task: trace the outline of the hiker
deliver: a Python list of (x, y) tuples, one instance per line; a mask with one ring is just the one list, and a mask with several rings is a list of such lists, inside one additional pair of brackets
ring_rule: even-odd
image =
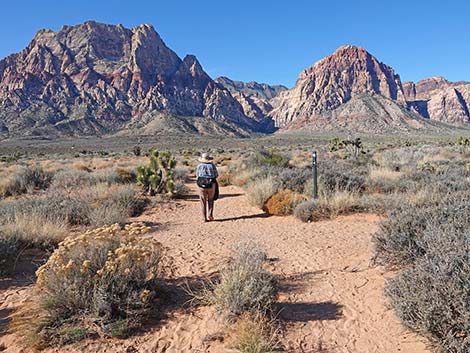
[(214, 220), (213, 214), (214, 202), (218, 197), (218, 185), (217, 181), (218, 173), (216, 166), (212, 162), (213, 158), (207, 153), (203, 153), (198, 160), (200, 163), (197, 167), (196, 172), (197, 182), (202, 210), (203, 221), (205, 222)]

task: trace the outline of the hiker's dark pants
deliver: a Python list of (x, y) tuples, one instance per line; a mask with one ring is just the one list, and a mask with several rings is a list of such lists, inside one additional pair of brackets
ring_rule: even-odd
[(207, 220), (207, 215), (208, 213), (209, 217), (213, 217), (214, 202), (215, 188), (215, 184), (213, 183), (211, 188), (203, 189), (205, 188), (198, 188), (199, 190), (199, 195), (202, 211), (202, 215), (204, 220)]

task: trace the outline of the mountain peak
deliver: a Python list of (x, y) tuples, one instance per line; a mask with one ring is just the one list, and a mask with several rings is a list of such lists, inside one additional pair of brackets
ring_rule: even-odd
[(145, 122), (160, 113), (181, 117), (198, 117), (214, 121), (222, 122), (236, 131), (262, 128), (261, 124), (245, 116), (242, 108), (226, 89), (218, 85), (207, 75), (194, 55), (188, 55), (182, 60), (165, 44), (152, 25), (144, 24), (128, 29), (121, 25), (106, 24), (93, 21), (89, 21), (73, 26), (64, 26), (58, 31), (45, 30), (39, 31), (35, 38), (22, 52), (0, 60), (0, 104), (3, 108), (0, 114), (1, 132), (12, 136), (25, 132), (40, 134), (45, 131), (54, 135), (69, 134), (83, 135), (118, 131), (133, 123)]
[(379, 95), (387, 99), (395, 101), (405, 106), (405, 102), (402, 85), (399, 77), (392, 68), (380, 62), (371, 54), (363, 48), (350, 45), (343, 45), (332, 54), (320, 60), (301, 73), (295, 87), (286, 94), (282, 98), (272, 114), (278, 126), (283, 127), (298, 119), (308, 119), (314, 116), (323, 116), (333, 111), (356, 97), (366, 97)]
[(368, 52), (364, 48), (349, 44), (346, 44), (339, 47), (335, 50), (335, 54), (336, 53), (351, 51), (356, 52), (361, 51)]

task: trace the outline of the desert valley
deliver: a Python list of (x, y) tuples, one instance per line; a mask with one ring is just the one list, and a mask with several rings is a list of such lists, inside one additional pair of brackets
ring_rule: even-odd
[[(344, 45), (299, 73), (294, 87), (237, 81), (225, 76), (211, 77), (193, 54), (181, 58), (169, 48), (151, 24), (131, 27), (89, 21), (54, 31), (42, 28), (23, 50), (0, 60), (0, 352), (116, 352), (367, 353), (470, 353), (470, 81), (452, 82), (440, 76), (404, 83), (396, 71), (359, 46)], [(220, 196), (215, 202), (214, 220), (201, 215), (201, 188), (197, 184), (200, 163), (215, 165)]]

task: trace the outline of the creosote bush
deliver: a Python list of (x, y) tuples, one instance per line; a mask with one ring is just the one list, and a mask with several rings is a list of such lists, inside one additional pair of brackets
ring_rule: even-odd
[(150, 311), (155, 310), (155, 304), (151, 302), (157, 294), (157, 290), (169, 268), (169, 263), (162, 245), (150, 238), (142, 237), (150, 229), (142, 224), (133, 223), (122, 228), (117, 224), (88, 231), (78, 236), (66, 238), (45, 264), (38, 269), (36, 288), (39, 297), (48, 319), (36, 328), (38, 334), (43, 338), (43, 342), (53, 345), (63, 340), (63, 329), (74, 330), (83, 328), (84, 317), (90, 317), (97, 325), (85, 328), (89, 333), (99, 327), (101, 331), (94, 334), (109, 336), (119, 332), (119, 336), (124, 336), (141, 324)]
[(228, 320), (232, 320), (245, 313), (250, 313), (256, 315), (260, 313), (266, 313), (270, 311), (277, 297), (277, 282), (275, 278), (271, 273), (264, 269), (264, 264), (266, 260), (266, 255), (262, 249), (257, 245), (248, 241), (247, 243), (240, 243), (235, 246), (234, 255), (230, 260), (226, 268), (221, 271), (219, 280), (213, 284), (204, 294), (204, 300), (209, 303), (215, 305), (218, 311)]

